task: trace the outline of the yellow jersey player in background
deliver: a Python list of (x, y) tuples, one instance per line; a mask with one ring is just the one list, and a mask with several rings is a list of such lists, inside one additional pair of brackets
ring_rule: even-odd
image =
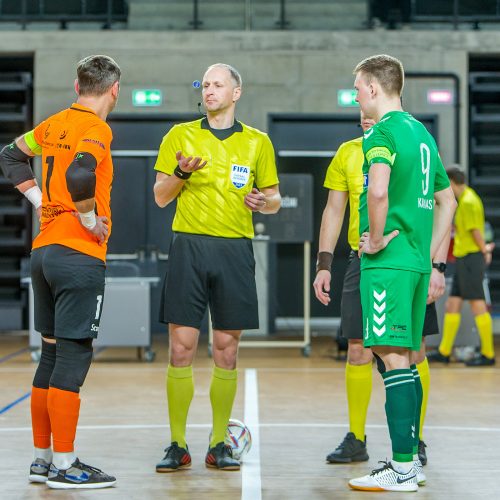
[(486, 304), (483, 284), (485, 269), (490, 264), (494, 244), (485, 242), (485, 221), (483, 204), (476, 192), (465, 183), (465, 174), (458, 167), (453, 167), (446, 170), (455, 196), (458, 202), (458, 206), (454, 220), (455, 232), (453, 254), (456, 258), (456, 264), (452, 288), (450, 295), (446, 303), (446, 310), (443, 329), (443, 338), (437, 351), (428, 354), (429, 360), (448, 363), (450, 358), (455, 338), (460, 325), (462, 303), (465, 299), (469, 301), (479, 335), (481, 346), (479, 354), (466, 362), (466, 366), (489, 366), (495, 364), (492, 319)]

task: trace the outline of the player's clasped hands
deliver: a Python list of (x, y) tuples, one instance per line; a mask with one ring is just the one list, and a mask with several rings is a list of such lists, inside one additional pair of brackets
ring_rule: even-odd
[(266, 200), (265, 193), (260, 192), (257, 188), (253, 188), (251, 192), (246, 195), (244, 199), (244, 204), (253, 212), (257, 212), (263, 209), (266, 205)]
[(316, 297), (323, 305), (327, 306), (331, 302), (330, 293), (331, 273), (326, 270), (320, 270), (317, 274), (315, 279), (313, 285)]
[(176, 156), (177, 161), (180, 169), (185, 172), (194, 172), (204, 167), (207, 163), (207, 161), (203, 161), (201, 157), (194, 157), (190, 156), (188, 157), (184, 157), (181, 151), (177, 151)]
[(370, 237), (370, 233), (366, 232), (362, 233), (359, 243), (359, 249), (358, 254), (361, 258), (362, 253), (371, 254), (375, 254), (384, 249), (389, 243), (393, 239), (398, 236), (400, 230), (395, 230), (390, 233), (384, 236), (383, 237), (380, 243), (375, 243)]

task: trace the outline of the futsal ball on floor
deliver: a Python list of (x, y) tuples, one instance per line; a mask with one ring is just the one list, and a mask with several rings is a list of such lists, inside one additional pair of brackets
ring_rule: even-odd
[[(225, 443), (231, 447), (232, 451), (232, 456), (237, 460), (241, 460), (248, 453), (251, 448), (252, 442), (251, 434), (249, 428), (242, 422), (236, 419), (230, 419), (227, 428), (225, 438)], [(211, 431), (209, 439), (211, 439), (212, 432)]]

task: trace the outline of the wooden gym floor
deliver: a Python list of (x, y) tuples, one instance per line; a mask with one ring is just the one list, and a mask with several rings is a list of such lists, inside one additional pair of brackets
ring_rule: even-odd
[[(166, 337), (155, 338), (156, 361), (152, 363), (136, 362), (134, 349), (106, 349), (98, 353), (82, 392), (82, 408), (77, 436), (77, 453), (81, 460), (117, 476), (117, 487), (105, 490), (63, 492), (28, 483), (27, 473), (32, 455), (29, 408), (29, 393), (35, 365), (30, 359), (25, 336), (3, 334), (0, 338), (0, 427), (1, 499), (151, 499), (287, 499), (365, 499), (374, 494), (378, 498), (408, 498), (408, 494), (353, 492), (346, 486), (349, 478), (367, 474), (379, 461), (390, 457), (390, 445), (385, 423), (383, 385), (375, 368), (373, 390), (367, 425), (369, 462), (353, 465), (330, 465), (325, 462), (325, 455), (334, 449), (347, 432), (347, 414), (344, 384), (344, 363), (333, 360), (334, 348), (332, 339), (315, 339), (310, 359), (302, 357), (298, 349), (240, 349), (239, 388), (232, 416), (246, 421), (254, 436), (254, 446), (240, 472), (223, 472), (205, 468), (204, 461), (211, 421), (209, 385), (212, 362), (207, 356), (206, 345), (200, 347), (195, 367), (195, 396), (189, 415), (188, 440), (193, 460), (192, 469), (172, 474), (156, 474), (154, 468), (168, 442), (167, 414), (165, 397)], [(431, 366), (432, 381), (424, 439), (428, 445), (427, 485), (416, 493), (420, 499), (499, 499), (498, 477), (500, 470), (500, 366), (471, 369), (455, 363), (446, 367)]]

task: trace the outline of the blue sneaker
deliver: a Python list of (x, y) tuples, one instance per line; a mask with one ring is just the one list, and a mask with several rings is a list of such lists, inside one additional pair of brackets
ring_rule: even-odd
[(40, 458), (36, 458), (32, 463), (30, 467), (29, 481), (35, 483), (43, 483), (47, 482), (50, 464), (44, 460)]
[(114, 486), (116, 482), (116, 478), (108, 475), (96, 468), (82, 463), (77, 458), (67, 470), (58, 469), (51, 463), (48, 475), (47, 486), (54, 489), (91, 489), (104, 488)]

